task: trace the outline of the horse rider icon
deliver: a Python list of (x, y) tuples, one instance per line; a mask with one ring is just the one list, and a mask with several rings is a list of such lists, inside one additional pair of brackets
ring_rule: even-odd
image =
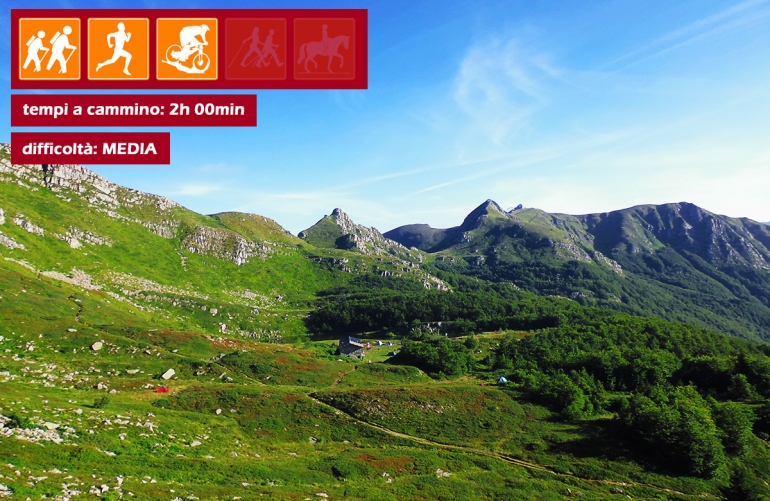
[[(27, 69), (30, 63), (34, 61), (35, 67), (34, 72), (41, 72), (41, 67), (42, 59), (44, 59), (50, 50), (44, 46), (44, 42), (45, 32), (41, 30), (38, 31), (36, 36), (33, 35), (26, 44), (28, 48), (27, 53), (27, 57), (23, 66), (23, 69)], [(38, 52), (42, 50), (44, 53), (42, 57), (39, 56)]]
[[(77, 47), (69, 43), (68, 35), (72, 35), (72, 28), (67, 25), (62, 28), (63, 33), (57, 32), (51, 40), (51, 55), (45, 70), (50, 71), (54, 64), (54, 62), (59, 62), (60, 66), (59, 73), (67, 73), (67, 63), (77, 49)], [(63, 54), (66, 49), (71, 49), (70, 54), (65, 58)]]
[(326, 73), (333, 73), (332, 64), (335, 58), (339, 58), (339, 68), (344, 67), (344, 56), (338, 52), (341, 46), (348, 50), (350, 35), (340, 35), (333, 37), (328, 37), (328, 24), (322, 24), (322, 37), (320, 41), (313, 41), (300, 45), (299, 57), (296, 64), (304, 64), (305, 73), (311, 73), (308, 63), (312, 63), (317, 71), (318, 65), (314, 58), (319, 55), (328, 57)]
[(328, 54), (329, 42), (330, 40), (328, 34), (328, 26), (327, 24), (323, 24), (322, 29), (322, 42), (324, 46), (324, 51), (322, 55), (326, 56), (330, 55)]
[(128, 69), (129, 64), (132, 58), (132, 55), (124, 49), (124, 45), (131, 39), (131, 33), (126, 33), (125, 28), (125, 24), (122, 22), (118, 22), (118, 31), (107, 35), (107, 43), (110, 48), (113, 48), (113, 44), (111, 40), (114, 40), (114, 50), (112, 57), (108, 60), (97, 64), (96, 71), (98, 72), (103, 67), (115, 63), (121, 57), (125, 57), (125, 65), (123, 71), (123, 73), (129, 76), (131, 75)]

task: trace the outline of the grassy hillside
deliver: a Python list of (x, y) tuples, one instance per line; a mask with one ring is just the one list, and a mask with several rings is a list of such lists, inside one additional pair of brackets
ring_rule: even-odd
[[(453, 266), (484, 268), (448, 248), (443, 260), (397, 245), (339, 215), (336, 225), (356, 237), (352, 248), (323, 247), (293, 236), (268, 218), (238, 213), (198, 215), (166, 199), (122, 188), (76, 166), (59, 166), (45, 178), (38, 167), (13, 166), (0, 159), (0, 493), (13, 499), (367, 499), (466, 500), (491, 499), (766, 499), (770, 494), (770, 354), (767, 347), (695, 327), (585, 306), (575, 299), (537, 296), (515, 282), (457, 273)], [(336, 355), (337, 338), (357, 334), (373, 344), (363, 362)], [(507, 216), (490, 205), (466, 222), (469, 234), (498, 226)], [(529, 235), (545, 224), (544, 213), (523, 210)], [(576, 279), (595, 280), (577, 268)], [(512, 382), (495, 384), (501, 375)]]
[[(717, 499), (731, 488), (760, 493), (770, 447), (757, 437), (751, 439), (743, 470), (729, 461), (713, 476), (705, 479), (673, 471), (612, 430), (612, 409), (567, 420), (554, 402), (534, 395), (528, 385), (488, 386), (501, 372), (518, 381), (508, 368), (494, 369), (500, 342), (508, 346), (504, 333), (476, 335), (477, 367), (460, 378), (433, 379), (417, 368), (383, 363), (357, 362), (334, 355), (329, 341), (288, 344), (265, 343), (233, 334), (210, 335), (204, 332), (166, 330), (167, 321), (153, 312), (141, 311), (102, 292), (85, 289), (45, 277), (19, 266), (16, 272), (2, 276), (2, 326), (0, 348), (0, 414), (3, 424), (0, 453), (12, 466), (1, 472), (0, 483), (22, 497), (59, 496), (109, 487), (99, 497), (114, 500), (131, 492), (138, 498), (220, 499), (224, 497), (291, 499), (310, 497), (385, 499), (562, 499), (570, 492), (580, 492), (585, 499), (610, 499), (628, 494), (637, 499)], [(713, 353), (767, 358), (760, 349), (716, 334), (700, 334)], [(550, 340), (546, 346), (559, 345), (550, 334), (538, 330), (518, 332), (512, 339)], [(384, 346), (375, 348), (367, 358), (387, 361)], [(154, 392), (160, 384), (171, 387), (168, 395)], [(170, 368), (176, 373), (169, 381), (160, 377)], [(632, 346), (607, 337), (621, 349)], [(684, 345), (672, 338), (669, 348)], [(746, 471), (740, 483), (736, 471)]]

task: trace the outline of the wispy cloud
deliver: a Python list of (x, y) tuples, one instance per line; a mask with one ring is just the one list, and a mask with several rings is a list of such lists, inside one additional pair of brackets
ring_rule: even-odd
[(462, 60), (454, 82), (453, 98), (458, 107), (473, 120), (473, 128), (484, 133), (496, 144), (500, 144), (512, 133), (523, 127), (527, 118), (548, 104), (547, 81), (561, 76), (563, 71), (557, 68), (547, 54), (528, 50), (519, 40), (510, 39), (506, 41), (496, 40), (470, 47)]
[(171, 192), (171, 195), (178, 196), (189, 196), (194, 197), (205, 196), (215, 192), (221, 191), (225, 188), (221, 185), (211, 184), (183, 184), (176, 190)]
[(220, 174), (238, 172), (241, 170), (240, 167), (236, 167), (226, 163), (222, 162), (216, 163), (206, 164), (196, 168), (195, 171), (199, 173), (210, 174)]
[(758, 8), (768, 4), (768, 0), (749, 0), (734, 5), (715, 14), (697, 20), (685, 26), (673, 30), (662, 36), (603, 65), (604, 69), (619, 66), (624, 67), (631, 66), (652, 58), (661, 56), (676, 49), (709, 36), (726, 31), (738, 28), (748, 23), (756, 22), (770, 14), (767, 10), (758, 12)]

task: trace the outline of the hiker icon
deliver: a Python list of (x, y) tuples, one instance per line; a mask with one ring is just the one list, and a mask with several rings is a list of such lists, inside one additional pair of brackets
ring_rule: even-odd
[(190, 74), (201, 74), (206, 72), (210, 65), (210, 59), (208, 55), (204, 53), (204, 47), (208, 45), (206, 38), (206, 34), (210, 29), (205, 23), (199, 26), (185, 26), (180, 32), (180, 45), (174, 44), (168, 47), (165, 58), (163, 62), (175, 67), (180, 71)]
[[(27, 69), (30, 63), (34, 61), (35, 67), (34, 72), (40, 72), (42, 60), (48, 55), (50, 49), (46, 48), (44, 44), (45, 31), (40, 30), (28, 40), (26, 44), (27, 48), (27, 57), (22, 68)], [(42, 57), (38, 54), (41, 50), (44, 51)]]
[(18, 19), (18, 43), (16, 47), (16, 60), (18, 79), (23, 80), (79, 80), (81, 76), (81, 54), (87, 53), (81, 45), (81, 19), (67, 17), (36, 17)]
[(118, 31), (111, 33), (107, 35), (107, 43), (109, 47), (114, 49), (112, 57), (105, 61), (97, 64), (96, 69), (97, 73), (102, 67), (115, 63), (121, 57), (125, 58), (125, 67), (124, 65), (123, 73), (129, 76), (132, 74), (127, 70), (132, 58), (132, 54), (124, 49), (125, 44), (131, 40), (131, 33), (126, 32), (125, 24), (122, 21), (117, 24)]
[(273, 43), (273, 37), (276, 31), (271, 29), (264, 42), (260, 42), (259, 31), (259, 27), (253, 27), (251, 36), (243, 40), (241, 46), (229, 66), (231, 66), (236, 61), (241, 50), (247, 42), (250, 42), (248, 51), (245, 54), (240, 63), (241, 67), (253, 66), (258, 68), (270, 66), (270, 56), (279, 68), (283, 64), (274, 50), (280, 46)]
[(323, 23), (322, 30), (322, 37), (320, 41), (313, 41), (301, 45), (297, 64), (302, 64), (304, 60), (304, 68), (306, 73), (311, 73), (307, 63), (312, 63), (317, 70), (318, 65), (314, 58), (319, 55), (328, 57), (327, 69), (327, 73), (333, 73), (332, 67), (332, 63), (335, 58), (339, 57), (340, 61), (339, 68), (342, 68), (344, 64), (344, 56), (338, 52), (341, 44), (346, 49), (348, 49), (349, 41), (349, 36), (345, 35), (341, 35), (334, 37), (328, 37), (328, 25)]
[[(70, 44), (68, 36), (72, 34), (72, 29), (69, 25), (65, 25), (62, 30), (63, 33), (57, 31), (50, 41), (52, 45), (50, 53), (50, 57), (46, 66), (46, 70), (50, 71), (56, 61), (60, 66), (58, 73), (67, 73), (67, 63), (77, 49), (77, 47)], [(70, 49), (71, 51), (65, 59), (64, 55), (64, 50)]]

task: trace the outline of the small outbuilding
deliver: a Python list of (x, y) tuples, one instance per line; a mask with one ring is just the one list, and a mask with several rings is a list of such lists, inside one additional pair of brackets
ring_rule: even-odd
[(340, 340), (337, 352), (338, 354), (348, 356), (353, 358), (362, 359), (364, 358), (365, 346), (359, 338), (349, 336)]

